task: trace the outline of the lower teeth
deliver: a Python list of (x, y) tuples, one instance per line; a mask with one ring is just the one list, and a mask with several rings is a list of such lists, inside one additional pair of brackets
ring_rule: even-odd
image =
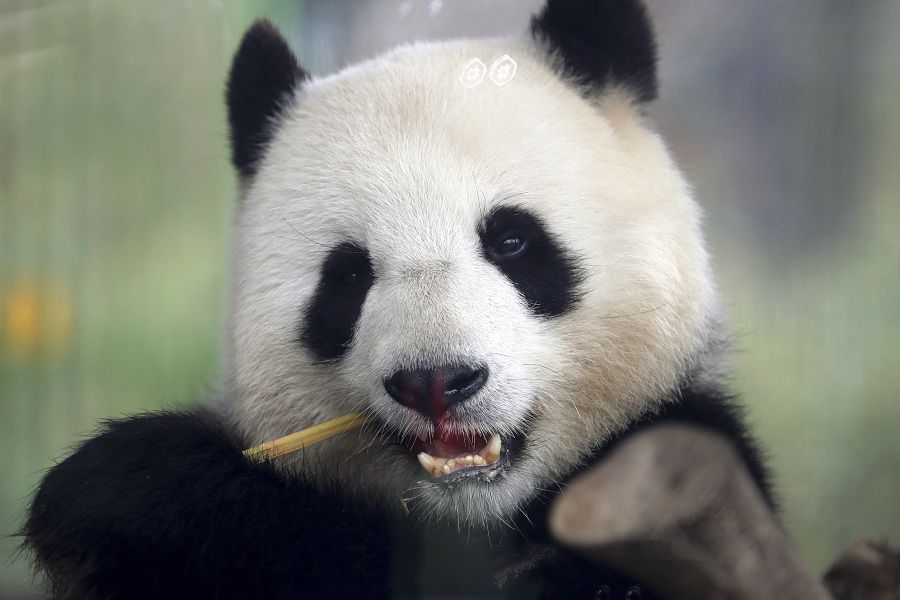
[(432, 456), (426, 452), (421, 452), (418, 456), (419, 462), (426, 471), (435, 478), (465, 468), (490, 465), (494, 464), (500, 459), (501, 441), (499, 434), (494, 434), (482, 450), (476, 454), (447, 458)]

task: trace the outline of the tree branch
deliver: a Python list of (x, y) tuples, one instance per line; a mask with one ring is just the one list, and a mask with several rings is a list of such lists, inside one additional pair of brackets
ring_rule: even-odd
[(808, 572), (729, 441), (717, 434), (686, 425), (664, 425), (646, 430), (624, 441), (604, 462), (574, 481), (552, 509), (551, 527), (558, 540), (580, 554), (634, 577), (668, 600), (769, 600), (776, 598), (803, 600), (827, 600), (831, 598), (822, 585)]

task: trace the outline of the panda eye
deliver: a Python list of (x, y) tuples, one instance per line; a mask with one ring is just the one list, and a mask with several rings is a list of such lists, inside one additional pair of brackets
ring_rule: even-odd
[(478, 234), (483, 258), (497, 268), (519, 292), (534, 314), (544, 317), (559, 316), (575, 305), (581, 297), (580, 285), (583, 277), (577, 256), (567, 251), (559, 239), (550, 233), (540, 218), (519, 206), (498, 206), (486, 214), (478, 226)]
[(370, 257), (365, 250), (354, 244), (348, 243), (338, 246), (323, 266), (323, 280), (337, 293), (344, 291), (355, 291), (362, 288), (368, 288), (374, 280), (374, 275)]
[(364, 279), (362, 274), (356, 271), (348, 271), (340, 276), (340, 282), (343, 287), (348, 288), (352, 288), (358, 286)]
[(311, 299), (304, 309), (300, 332), (300, 341), (320, 361), (327, 362), (340, 359), (348, 351), (353, 339), (354, 328), (359, 318), (368, 293), (375, 281), (374, 266), (368, 251), (360, 245), (350, 242), (344, 242), (331, 249), (321, 266), (318, 283)]
[(491, 247), (491, 253), (498, 259), (507, 260), (523, 255), (528, 246), (528, 240), (522, 233), (507, 233), (500, 237), (496, 243)]

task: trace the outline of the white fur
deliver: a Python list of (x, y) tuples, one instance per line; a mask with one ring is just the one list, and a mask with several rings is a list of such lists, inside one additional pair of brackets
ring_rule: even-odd
[[(400, 496), (422, 511), (472, 522), (503, 519), (536, 491), (571, 471), (589, 449), (659, 402), (697, 362), (716, 313), (715, 297), (699, 228), (700, 212), (660, 139), (622, 91), (610, 90), (588, 102), (557, 76), (531, 40), (517, 38), (414, 45), (305, 84), (289, 107), (256, 177), (243, 190), (235, 220), (232, 293), (226, 347), (226, 398), (228, 414), (256, 441), (264, 441), (358, 409), (374, 414), (395, 429), (430, 431), (428, 422), (387, 397), (381, 379), (403, 366), (469, 359), (489, 365), (490, 377), (484, 389), (469, 402), (469, 430), (507, 433), (521, 426), (529, 411), (535, 419), (527, 450), (498, 482), (448, 490), (432, 483), (410, 455), (367, 430), (354, 432), (280, 460), (287, 468), (301, 468), (316, 477), (324, 468), (352, 490), (377, 490), (398, 507)], [(481, 256), (476, 227), (488, 210), (499, 203), (520, 205), (534, 211), (586, 267), (585, 297), (573, 312), (552, 319), (533, 317), (512, 284)], [(330, 247), (349, 238), (366, 246), (372, 257), (377, 279), (366, 300), (351, 351), (335, 366), (320, 366), (298, 341), (302, 310), (316, 288), (321, 262)], [(519, 63), (515, 80), (501, 88), (488, 81), (468, 89), (458, 79), (463, 63), (476, 56), (487, 64), (506, 53)]]

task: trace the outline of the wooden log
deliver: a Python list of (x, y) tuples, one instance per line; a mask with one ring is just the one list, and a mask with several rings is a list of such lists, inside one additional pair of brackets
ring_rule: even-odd
[(770, 600), (774, 599), (825, 600), (831, 598), (824, 588), (807, 570), (729, 441), (720, 435), (686, 425), (667, 424), (648, 429), (625, 440), (605, 461), (575, 480), (555, 504), (551, 514), (551, 528), (558, 540), (578, 553), (630, 575), (667, 600)]
[(851, 545), (827, 571), (824, 578), (825, 585), (837, 600), (900, 600), (900, 551), (892, 548), (885, 542), (864, 538)]

